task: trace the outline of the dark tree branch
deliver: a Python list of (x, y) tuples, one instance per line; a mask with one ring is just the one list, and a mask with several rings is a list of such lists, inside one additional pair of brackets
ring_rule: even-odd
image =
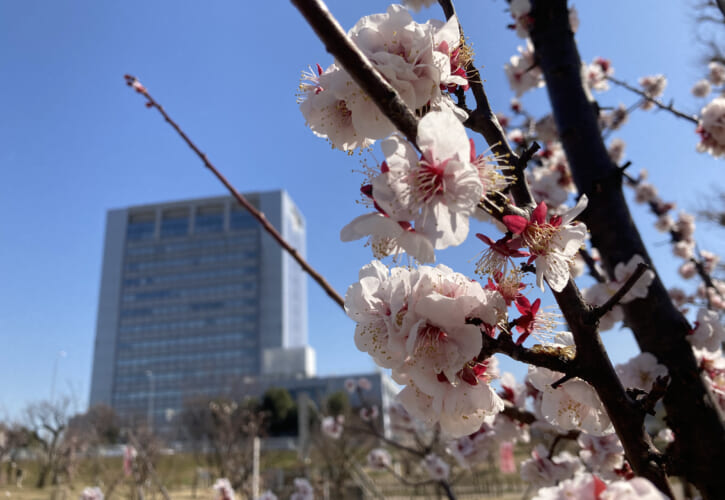
[(146, 98), (146, 107), (157, 109), (164, 119), (197, 155), (204, 164), (227, 189), (242, 207), (247, 209), (250, 213), (283, 249), (287, 251), (292, 257), (323, 289), (339, 306), (344, 308), (344, 300), (322, 275), (309, 265), (296, 249), (289, 244), (284, 238), (269, 222), (264, 214), (253, 206), (226, 178), (210, 161), (207, 157), (191, 140), (176, 122), (168, 115), (163, 107), (151, 96), (146, 88), (139, 82), (137, 78), (130, 75), (125, 75), (126, 83)]
[[(621, 188), (621, 180), (601, 138), (596, 109), (584, 88), (581, 76), (581, 62), (568, 19), (568, 10), (565, 0), (536, 1), (531, 14), (535, 18), (531, 34), (539, 64), (543, 72), (556, 123), (578, 190), (589, 197), (590, 203), (582, 217), (591, 233), (593, 246), (600, 250), (605, 269), (611, 274), (616, 264), (628, 261), (637, 253), (650, 263), (645, 247), (629, 213)], [(645, 299), (622, 305), (627, 324), (633, 331), (642, 351), (650, 352), (669, 369), (671, 381), (664, 399), (668, 423), (674, 432), (680, 445), (680, 455), (677, 460), (687, 479), (695, 484), (706, 499), (717, 499), (725, 489), (725, 476), (710, 465), (725, 462), (725, 433), (721, 413), (701, 377), (691, 348), (685, 337), (689, 329), (688, 322), (674, 306), (663, 284), (656, 275)], [(668, 487), (659, 470), (654, 470), (647, 454), (649, 446), (627, 446), (628, 436), (620, 436), (627, 449), (627, 455), (636, 473), (646, 476), (665, 492)], [(621, 412), (613, 406), (614, 417)], [(566, 317), (565, 307), (561, 307)]]
[(478, 358), (480, 360), (486, 359), (496, 353), (500, 353), (505, 354), (514, 360), (564, 373), (572, 373), (575, 368), (575, 364), (573, 360), (562, 353), (560, 354), (552, 354), (542, 349), (534, 348), (529, 349), (514, 342), (511, 335), (507, 333), (500, 333), (497, 338), (493, 338), (482, 332), (483, 346)]
[(600, 318), (612, 310), (631, 289), (647, 270), (650, 269), (648, 265), (644, 263), (640, 263), (632, 274), (616, 293), (611, 296), (605, 303), (598, 307), (594, 308), (593, 314), (598, 318)]
[(352, 42), (321, 0), (291, 0), (304, 17), (320, 39), (325, 45), (327, 51), (334, 56), (339, 63), (368, 96), (370, 96), (374, 104), (389, 118), (399, 131), (403, 133), (411, 144), (416, 145), (418, 120), (396, 91), (372, 65), (367, 57)]

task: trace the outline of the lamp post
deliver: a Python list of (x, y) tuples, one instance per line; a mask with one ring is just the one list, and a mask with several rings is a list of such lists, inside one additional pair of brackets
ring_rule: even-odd
[(51, 403), (53, 402), (55, 393), (55, 388), (58, 368), (59, 358), (66, 357), (67, 353), (63, 350), (59, 350), (54, 360), (54, 363), (51, 384), (51, 390), (50, 399)]
[(149, 393), (148, 404), (147, 425), (151, 434), (153, 434), (153, 422), (154, 400), (154, 391), (155, 387), (154, 380), (154, 375), (152, 370), (146, 370), (145, 374), (149, 380)]

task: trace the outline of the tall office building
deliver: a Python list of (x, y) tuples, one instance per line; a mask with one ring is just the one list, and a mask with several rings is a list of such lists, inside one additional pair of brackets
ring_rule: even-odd
[[(148, 418), (158, 430), (191, 399), (237, 393), (241, 381), (256, 377), (308, 377), (314, 375), (314, 353), (307, 345), (306, 276), (297, 263), (263, 230), (250, 214), (228, 196), (131, 207), (108, 211), (90, 397), (90, 405), (102, 403), (112, 406), (122, 418)], [(285, 191), (271, 191), (245, 195), (303, 256), (305, 249), (305, 221)]]

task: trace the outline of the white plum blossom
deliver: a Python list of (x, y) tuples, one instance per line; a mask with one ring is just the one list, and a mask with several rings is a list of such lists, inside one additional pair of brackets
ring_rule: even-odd
[(99, 487), (87, 487), (82, 490), (79, 499), (82, 500), (104, 500), (104, 495), (102, 491)]
[(345, 297), (345, 309), (348, 316), (357, 322), (354, 339), (357, 349), (370, 354), (379, 366), (389, 368), (399, 366), (405, 359), (405, 342), (406, 334), (400, 332), (403, 320), (408, 308), (408, 297), (412, 286), (411, 273), (416, 280), (418, 275), (404, 268), (396, 268), (391, 272), (379, 261), (374, 261), (360, 269), (359, 281), (350, 286)]
[(609, 60), (597, 56), (591, 64), (583, 66), (584, 80), (586, 82), (590, 89), (600, 92), (608, 90), (610, 88), (606, 77), (614, 75), (614, 69)]
[(321, 422), (321, 431), (327, 436), (333, 439), (339, 439), (343, 433), (344, 427), (344, 415), (338, 415), (337, 417), (331, 416), (324, 417)]
[(367, 456), (367, 462), (369, 466), (375, 469), (385, 469), (391, 466), (392, 462), (391, 456), (389, 452), (382, 448), (375, 448), (370, 451)]
[(608, 112), (600, 112), (600, 123), (602, 128), (607, 128), (611, 130), (619, 130), (628, 120), (628, 110), (621, 102), (617, 107)]
[(619, 138), (614, 138), (611, 142), (608, 148), (608, 152), (610, 157), (615, 164), (620, 164), (624, 157), (624, 152), (626, 145), (624, 141)]
[(710, 82), (706, 79), (701, 79), (694, 84), (691, 90), (692, 95), (696, 97), (702, 98), (707, 96), (711, 91), (711, 86)]
[(654, 383), (657, 378), (667, 376), (668, 372), (666, 367), (658, 363), (656, 357), (650, 353), (643, 352), (638, 355), (630, 359), (625, 363), (619, 364), (615, 366), (615, 370), (624, 387), (639, 389), (645, 391), (650, 391)]
[(397, 399), (413, 417), (430, 426), (439, 423), (444, 435), (455, 438), (467, 435), (476, 431), (486, 422), (491, 423), (495, 415), (503, 409), (504, 403), (490, 386), (486, 377), (476, 377), (473, 368), (465, 370), (474, 374), (465, 378), (457, 377), (455, 385), (443, 380), (433, 395), (428, 395), (417, 388), (411, 379), (406, 386), (398, 395)]
[(349, 223), (341, 230), (340, 239), (345, 242), (357, 240), (369, 236), (366, 246), (371, 246), (374, 258), (381, 259), (391, 255), (396, 257), (402, 253), (406, 253), (421, 263), (431, 263), (435, 261), (435, 256), (432, 239), (417, 231), (407, 222), (396, 221), (381, 213), (372, 213), (359, 216)]
[[(606, 435), (614, 432), (610, 419), (594, 388), (584, 381), (578, 378), (574, 378), (563, 383), (555, 389), (550, 386), (562, 377), (562, 373), (543, 368), (529, 365), (528, 381), (536, 389), (541, 392), (541, 405), (539, 409), (542, 417), (545, 421), (563, 431), (577, 429), (596, 436)], [(573, 347), (573, 336), (568, 332), (558, 334), (555, 338), (555, 343), (546, 345), (562, 348)]]
[(645, 182), (639, 182), (635, 188), (635, 201), (638, 203), (648, 203), (655, 200), (658, 196), (658, 192), (655, 186), (649, 183)]
[(359, 414), (361, 420), (368, 422), (373, 420), (377, 418), (379, 414), (379, 410), (377, 406), (378, 405), (374, 405), (369, 407), (364, 407), (360, 409)]
[(366, 377), (362, 377), (357, 380), (357, 384), (360, 390), (363, 391), (370, 391), (372, 388), (372, 384), (370, 380)]
[(326, 138), (334, 148), (346, 151), (366, 148), (372, 145), (374, 140), (363, 135), (356, 129), (348, 103), (364, 94), (345, 71), (333, 64), (324, 71), (318, 66), (318, 75), (311, 69), (307, 72), (303, 72), (303, 80), (300, 86), (300, 93), (298, 97), (300, 109), (305, 118), (307, 124), (316, 136)]
[(687, 240), (691, 240), (694, 235), (695, 229), (695, 216), (686, 212), (681, 211), (678, 216), (677, 222), (675, 226), (675, 230), (678, 234), (680, 238)]
[(423, 155), (419, 158), (414, 148), (402, 138), (395, 135), (381, 144), (386, 160), (379, 174), (372, 182), (374, 200), (388, 216), (398, 221), (415, 221), (415, 230), (429, 237), (437, 250), (462, 243), (468, 235), (468, 219), (475, 211), (483, 193), (483, 187), (476, 168), (470, 162), (471, 146), (463, 126), (455, 116), (446, 112), (430, 112), (419, 121), (417, 143)]
[[(688, 240), (681, 240), (676, 242), (673, 246), (673, 253), (674, 255), (683, 259), (690, 259), (694, 257), (695, 244), (694, 241)], [(672, 227), (673, 230), (676, 230), (677, 225), (675, 223)]]
[(532, 500), (600, 500), (600, 493), (605, 489), (606, 485), (602, 480), (592, 474), (584, 473), (579, 473), (572, 478), (561, 481), (557, 486), (540, 488)]
[[(420, 110), (428, 106), (453, 108), (444, 99), (441, 89), (468, 85), (460, 48), (461, 39), (457, 19), (454, 15), (446, 22), (432, 21), (422, 24), (415, 22), (408, 11), (401, 5), (391, 5), (385, 13), (362, 17), (348, 33), (349, 37), (368, 58), (374, 66), (396, 90), (410, 108)], [(316, 135), (327, 138), (335, 148), (347, 151), (368, 148), (376, 139), (381, 139), (394, 132), (395, 128), (390, 121), (340, 66), (334, 64), (324, 71), (320, 68), (303, 73), (298, 99), (307, 123)]]
[(495, 433), (492, 428), (485, 424), (479, 430), (471, 434), (449, 441), (446, 446), (446, 451), (453, 456), (461, 467), (468, 469), (473, 465), (482, 462), (492, 456), (498, 444)]
[(521, 479), (535, 487), (550, 486), (554, 485), (560, 481), (573, 477), (575, 473), (583, 471), (584, 467), (582, 463), (579, 459), (568, 452), (564, 451), (555, 457), (549, 458), (547, 448), (542, 445), (537, 445), (531, 453), (531, 458), (521, 463)]
[(704, 107), (701, 111), (699, 124), (696, 131), (700, 134), (701, 140), (697, 147), (697, 152), (707, 152), (715, 157), (725, 156), (725, 97), (717, 97)]
[[(620, 302), (625, 304), (639, 298), (644, 298), (647, 296), (649, 287), (654, 280), (656, 274), (651, 269), (647, 269), (640, 277), (626, 294), (622, 298)], [(632, 256), (627, 264), (619, 263), (615, 266), (614, 273), (615, 280), (619, 286), (624, 285), (640, 263), (644, 263), (644, 259), (639, 255), (636, 254)]]
[(699, 349), (705, 349), (712, 352), (720, 350), (723, 342), (725, 342), (725, 328), (721, 322), (717, 312), (704, 308), (699, 308), (697, 315), (696, 325), (691, 334), (686, 337), (690, 344)]
[(725, 84), (725, 65), (718, 61), (711, 61), (708, 66), (709, 71), (708, 78), (709, 81), (712, 85), (717, 86)]
[(650, 481), (643, 477), (637, 477), (624, 481), (615, 481), (607, 485), (606, 489), (599, 495), (599, 500), (668, 500), (668, 497), (658, 490)]
[(290, 500), (314, 500), (314, 490), (309, 481), (305, 478), (295, 478), (293, 483), (294, 485), (294, 490), (291, 496), (290, 495)]
[(566, 203), (569, 195), (576, 192), (567, 158), (561, 143), (557, 142), (547, 144), (547, 148), (541, 156), (541, 166), (531, 169), (527, 169), (526, 178), (537, 202), (543, 201), (550, 207), (557, 207)]
[(656, 230), (660, 232), (668, 232), (673, 229), (675, 225), (674, 221), (669, 213), (664, 213), (659, 215), (657, 220), (654, 225)]
[[(639, 83), (645, 95), (651, 99), (655, 99), (662, 95), (667, 84), (667, 80), (664, 75), (658, 74), (660, 75), (654, 75), (642, 77), (639, 79)], [(648, 110), (654, 107), (654, 103), (649, 100), (644, 100), (640, 107), (644, 110)]]
[(450, 471), (450, 466), (438, 456), (432, 453), (425, 456), (421, 463), (421, 465), (433, 480), (445, 480), (448, 478)]
[(695, 263), (691, 261), (687, 261), (679, 267), (678, 272), (683, 279), (690, 279), (697, 274), (697, 269)]
[(532, 500), (659, 500), (667, 500), (667, 496), (662, 493), (649, 481), (641, 476), (625, 481), (615, 481), (608, 484), (595, 475), (587, 473), (580, 473), (573, 478), (563, 481), (559, 485), (540, 489)]
[(528, 39), (526, 47), (518, 47), (520, 55), (513, 55), (510, 59), (509, 63), (505, 64), (504, 69), (511, 88), (516, 94), (519, 98), (522, 94), (531, 89), (544, 86), (544, 81), (542, 73), (540, 69), (537, 65), (534, 57), (533, 46)]
[(509, 7), (511, 15), (514, 20), (513, 28), (515, 29), (517, 36), (523, 39), (528, 38), (529, 34), (529, 27), (532, 20), (530, 16), (531, 5), (529, 0), (511, 0)]
[(229, 480), (225, 478), (220, 478), (216, 480), (213, 486), (215, 493), (215, 500), (235, 500), (236, 496), (234, 491)]
[(553, 291), (560, 292), (566, 285), (570, 276), (570, 267), (574, 256), (582, 246), (587, 234), (587, 227), (582, 222), (572, 222), (586, 207), (588, 200), (586, 195), (582, 195), (576, 206), (559, 215), (554, 216), (547, 220), (547, 208), (545, 203), (540, 203), (532, 213), (529, 221), (523, 217), (514, 215), (503, 216), (503, 220), (509, 230), (514, 234), (520, 237), (529, 250), (535, 263), (537, 285), (544, 291), (544, 277)]
[(582, 432), (577, 439), (577, 442), (580, 447), (579, 456), (589, 469), (607, 479), (614, 479), (616, 476), (615, 470), (623, 468), (624, 462), (624, 452), (623, 447), (616, 433), (603, 436), (592, 436)]
[(389, 272), (378, 260), (360, 270), (360, 281), (349, 288), (345, 304), (348, 315), (357, 322), (355, 340), (357, 348), (370, 354), (378, 365), (393, 369), (393, 380), (406, 386), (398, 397), (412, 416), (431, 424), (438, 422), (446, 433), (454, 437), (471, 433), (503, 408), (503, 403), (488, 382), (497, 376), (494, 357), (479, 363), (476, 359), (482, 347), (481, 328), (467, 320), (476, 318), (481, 324), (492, 326), (506, 321), (506, 304), (499, 292), (482, 288), (480, 284), (442, 265), (435, 268), (421, 265), (418, 269), (396, 268)]

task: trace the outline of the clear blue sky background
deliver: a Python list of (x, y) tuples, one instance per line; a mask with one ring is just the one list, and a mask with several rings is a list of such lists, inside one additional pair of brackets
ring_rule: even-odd
[[(359, 159), (334, 150), (307, 129), (294, 101), (300, 70), (319, 61), (325, 67), (332, 61), (293, 7), (287, 2), (98, 1), (6, 2), (0, 2), (0, 117), (0, 235), (0, 417), (16, 415), (27, 402), (48, 398), (58, 351), (65, 350), (68, 357), (58, 359), (56, 394), (74, 394), (79, 408), (84, 410), (88, 394), (101, 263), (105, 212), (112, 208), (184, 198), (224, 194), (224, 190), (166, 124), (123, 84), (123, 73), (136, 74), (241, 191), (287, 189), (308, 220), (308, 258), (342, 294), (371, 256), (361, 244), (339, 242), (339, 229), (362, 211), (355, 202), (362, 177), (350, 172), (359, 167)], [(666, 95), (687, 111), (696, 112), (702, 105), (689, 96), (689, 88), (704, 72), (689, 2), (623, 1), (577, 2), (582, 24), (577, 38), (586, 61), (600, 55), (613, 59), (617, 76), (632, 82), (644, 74), (666, 73), (670, 80)], [(693, 152), (697, 138), (690, 124), (660, 113), (635, 115), (620, 135), (626, 139), (634, 170), (646, 166), (664, 197), (678, 201), (682, 207), (696, 208), (714, 185), (723, 188), (723, 162)], [(521, 41), (504, 28), (509, 21), (503, 0), (459, 0), (458, 9), (496, 109), (505, 110), (511, 97), (501, 68)], [(323, 374), (370, 371), (373, 363), (353, 347), (353, 324), (313, 283), (309, 284), (309, 341), (318, 353), (318, 371)], [(652, 217), (638, 208), (634, 214), (641, 223), (664, 278), (670, 285), (677, 282), (664, 237), (651, 231)], [(328, 5), (347, 29), (362, 15), (385, 11), (385, 2), (333, 0)], [(469, 275), (480, 247), (474, 243), (443, 253), (440, 260)], [(634, 353), (632, 341), (624, 331), (606, 334), (616, 360), (625, 359)], [(722, 250), (721, 235), (699, 228), (698, 237), (707, 249)], [(545, 110), (543, 89), (523, 100), (532, 110)], [(602, 105), (634, 102), (630, 96), (614, 93), (601, 97)], [(417, 17), (442, 17), (439, 9), (433, 8)]]

